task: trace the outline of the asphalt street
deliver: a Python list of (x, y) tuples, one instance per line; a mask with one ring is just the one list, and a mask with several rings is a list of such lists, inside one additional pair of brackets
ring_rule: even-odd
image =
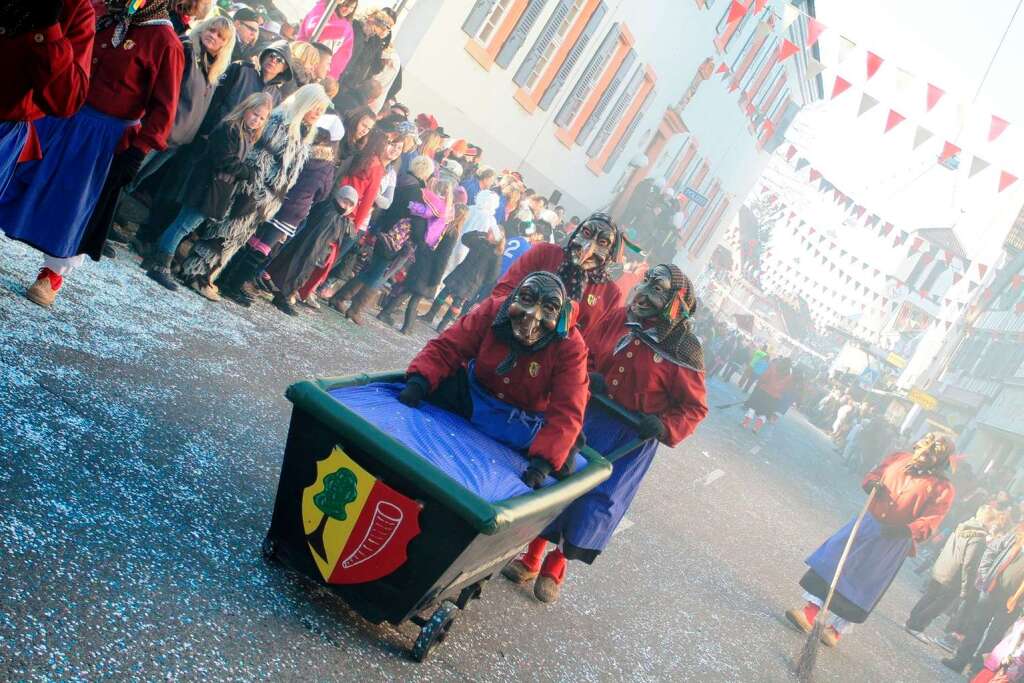
[[(247, 310), (230, 303), (213, 304), (186, 290), (171, 294), (146, 278), (132, 257), (87, 264), (70, 278), (51, 312), (22, 298), (40, 263), (37, 253), (0, 236), (0, 680), (520, 680), (583, 681), (634, 680), (787, 681), (804, 638), (786, 625), (782, 612), (799, 603), (803, 557), (855, 513), (863, 499), (856, 481), (838, 466), (826, 438), (795, 413), (781, 420), (773, 434), (757, 438), (739, 428), (738, 409), (714, 410), (693, 438), (675, 450), (662, 450), (610, 549), (592, 566), (572, 565), (560, 603), (545, 606), (498, 576), (457, 621), (450, 637), (425, 664), (414, 664), (402, 655), (415, 636), (415, 627), (374, 626), (358, 618), (333, 596), (261, 558), (260, 544), (270, 520), (290, 408), (283, 394), (288, 384), (303, 378), (402, 368), (431, 332), (424, 326), (408, 338), (375, 322), (360, 329), (328, 309), (293, 320), (262, 303)], [(920, 590), (907, 566), (868, 623), (848, 634), (837, 650), (819, 654), (816, 681), (956, 681), (938, 662), (944, 653), (903, 633), (902, 624)], [(731, 403), (740, 395), (733, 386), (711, 382), (711, 404)]]

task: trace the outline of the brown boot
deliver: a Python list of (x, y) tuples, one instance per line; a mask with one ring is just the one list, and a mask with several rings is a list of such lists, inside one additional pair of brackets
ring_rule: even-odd
[(345, 315), (349, 320), (358, 325), (363, 325), (362, 313), (369, 304), (371, 299), (376, 295), (377, 290), (362, 286), (357, 294), (353, 298), (351, 303)]
[(62, 284), (62, 277), (49, 269), (44, 267), (40, 271), (36, 281), (26, 290), (26, 298), (40, 306), (48, 308), (52, 305)]
[(364, 287), (364, 283), (357, 278), (353, 277), (334, 293), (330, 300), (330, 304), (340, 313), (345, 313), (342, 307), (345, 300), (354, 300), (354, 298)]

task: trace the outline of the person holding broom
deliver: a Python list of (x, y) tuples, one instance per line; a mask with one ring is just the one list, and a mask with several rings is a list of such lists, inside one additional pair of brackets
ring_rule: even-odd
[[(808, 634), (811, 630), (839, 567), (835, 591), (827, 611), (828, 625), (822, 632), (821, 642), (833, 648), (850, 624), (864, 622), (885, 593), (907, 556), (913, 555), (917, 544), (931, 537), (951, 507), (956, 492), (945, 474), (954, 446), (952, 439), (944, 434), (930, 431), (915, 443), (910, 452), (902, 451), (891, 454), (864, 478), (861, 488), (872, 497), (858, 529), (855, 521), (851, 521), (822, 544), (806, 561), (809, 568), (800, 581), (806, 603), (803, 607), (787, 610), (786, 617), (794, 626)], [(843, 552), (855, 528), (855, 534), (847, 554)]]

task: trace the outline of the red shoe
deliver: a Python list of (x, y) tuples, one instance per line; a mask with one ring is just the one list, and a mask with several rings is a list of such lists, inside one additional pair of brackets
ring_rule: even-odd
[(560, 549), (556, 547), (546, 557), (540, 571), (540, 575), (537, 579), (534, 586), (534, 593), (538, 600), (545, 603), (554, 603), (558, 598), (561, 585), (564, 581), (566, 573), (567, 561)]
[(741, 428), (745, 429), (749, 428), (750, 424), (750, 418), (745, 416), (741, 423)]
[(828, 647), (832, 648), (836, 647), (840, 639), (841, 635), (834, 626), (827, 626), (821, 633), (820, 641)]
[(787, 620), (804, 633), (808, 633), (812, 630), (814, 622), (821, 608), (813, 603), (808, 602), (802, 609), (791, 609), (786, 611)]
[(764, 419), (759, 417), (754, 421), (753, 431), (756, 435), (764, 425)]

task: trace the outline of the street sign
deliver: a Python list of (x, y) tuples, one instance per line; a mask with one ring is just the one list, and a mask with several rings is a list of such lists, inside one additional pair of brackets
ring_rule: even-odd
[(933, 410), (938, 406), (938, 402), (935, 397), (920, 389), (916, 388), (912, 388), (908, 393), (908, 398), (914, 403), (926, 410)]
[(885, 360), (887, 363), (897, 368), (902, 369), (906, 368), (908, 363), (907, 359), (896, 353), (893, 352), (888, 354)]
[(688, 186), (684, 188), (683, 194), (689, 199), (701, 207), (705, 207), (709, 202), (708, 198), (701, 194), (696, 190)]

